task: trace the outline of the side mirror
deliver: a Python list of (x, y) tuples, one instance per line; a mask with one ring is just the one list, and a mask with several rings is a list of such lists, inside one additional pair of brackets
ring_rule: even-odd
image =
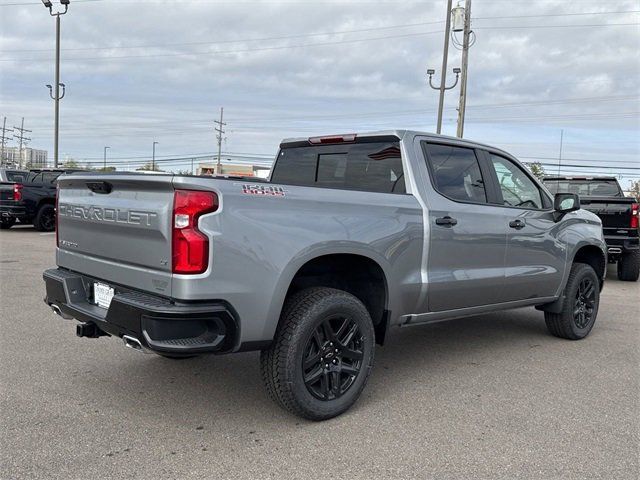
[(580, 208), (580, 200), (578, 195), (573, 193), (557, 193), (554, 198), (554, 209), (557, 213), (564, 214), (581, 209)]

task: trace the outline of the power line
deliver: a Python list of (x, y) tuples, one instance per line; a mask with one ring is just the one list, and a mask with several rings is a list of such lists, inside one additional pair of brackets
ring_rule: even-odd
[[(269, 51), (300, 48), (338, 45), (401, 38), (414, 37), (442, 33), (442, 30), (437, 31), (421, 32), (365, 38), (361, 39), (350, 39), (335, 41), (289, 45), (285, 45), (265, 47), (259, 47), (231, 50), (223, 50), (204, 52), (188, 52), (166, 53), (131, 55), (88, 57), (70, 57), (67, 61), (81, 61), (101, 60), (105, 61), (147, 58), (159, 58), (208, 55), (224, 55), (240, 53), (251, 53), (263, 51)], [(569, 25), (549, 25), (490, 27), (473, 27), (477, 29), (485, 29), (492, 30), (507, 29), (566, 28), (581, 28), (620, 26), (638, 26), (640, 23), (619, 23), (597, 24)], [(49, 60), (43, 56), (36, 58), (22, 58), (18, 59), (6, 58), (0, 59), (0, 62), (20, 62), (24, 61), (35, 62)]]
[(21, 127), (14, 126), (13, 129), (18, 131), (20, 135), (14, 134), (13, 137), (19, 140), (19, 164), (18, 162), (19, 167), (22, 167), (23, 155), (23, 147), (32, 139), (25, 136), (25, 133), (31, 133), (32, 131), (24, 128), (24, 118), (22, 116)]

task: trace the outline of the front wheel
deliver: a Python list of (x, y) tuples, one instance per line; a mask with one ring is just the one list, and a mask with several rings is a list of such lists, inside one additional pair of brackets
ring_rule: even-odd
[(302, 291), (294, 295), (286, 302), (273, 343), (269, 349), (262, 351), (260, 359), (262, 376), (269, 395), (285, 409), (299, 416), (312, 420), (325, 420), (341, 414), (350, 408), (356, 401), (364, 388), (373, 365), (374, 353), (374, 330), (370, 315), (360, 300), (346, 292), (330, 288), (314, 287)]
[(597, 316), (599, 304), (600, 285), (598, 277), (593, 268), (589, 265), (581, 263), (574, 263), (571, 268), (569, 278), (565, 287), (562, 311), (558, 313), (545, 312), (545, 320), (547, 328), (552, 335), (562, 338), (574, 340), (582, 339), (588, 335), (593, 327)]
[(624, 281), (637, 281), (640, 276), (640, 251), (632, 251), (623, 254), (619, 259), (617, 263), (617, 275), (619, 280)]

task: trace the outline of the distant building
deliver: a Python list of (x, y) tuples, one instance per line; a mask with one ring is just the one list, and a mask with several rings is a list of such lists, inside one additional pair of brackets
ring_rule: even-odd
[(246, 162), (236, 162), (222, 161), (220, 167), (220, 172), (217, 171), (217, 161), (208, 162), (203, 162), (198, 165), (196, 173), (198, 175), (214, 175), (218, 174), (223, 175), (257, 177), (264, 178), (268, 177), (270, 171), (270, 167), (265, 165), (257, 165)]
[(27, 147), (22, 149), (21, 153), (18, 147), (5, 147), (3, 162), (8, 164), (12, 164), (18, 167), (42, 168), (47, 166), (47, 162), (48, 152), (45, 150), (40, 150)]

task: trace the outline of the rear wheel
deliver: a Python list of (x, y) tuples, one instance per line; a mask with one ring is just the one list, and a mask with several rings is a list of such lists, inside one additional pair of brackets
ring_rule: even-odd
[(34, 220), (34, 227), (37, 231), (48, 232), (55, 230), (55, 210), (54, 206), (49, 204), (45, 204), (40, 207), (38, 211)]
[(575, 262), (572, 266), (568, 281), (565, 287), (563, 304), (561, 313), (545, 312), (545, 322), (550, 333), (555, 336), (566, 339), (577, 340), (586, 337), (590, 332), (596, 320), (599, 304), (599, 298), (600, 288), (598, 276), (590, 265)]
[(622, 254), (617, 263), (617, 275), (619, 280), (626, 281), (637, 281), (640, 275), (640, 251), (633, 251)]
[(2, 218), (4, 219), (0, 219), (0, 229), (8, 229), (12, 227), (16, 222), (15, 218)]
[(274, 341), (270, 348), (262, 352), (260, 359), (263, 379), (270, 396), (285, 409), (301, 417), (313, 420), (323, 420), (337, 416), (349, 409), (357, 400), (365, 386), (373, 364), (374, 352), (374, 330), (369, 313), (360, 300), (344, 291), (321, 287), (315, 287), (298, 292), (286, 303)]

